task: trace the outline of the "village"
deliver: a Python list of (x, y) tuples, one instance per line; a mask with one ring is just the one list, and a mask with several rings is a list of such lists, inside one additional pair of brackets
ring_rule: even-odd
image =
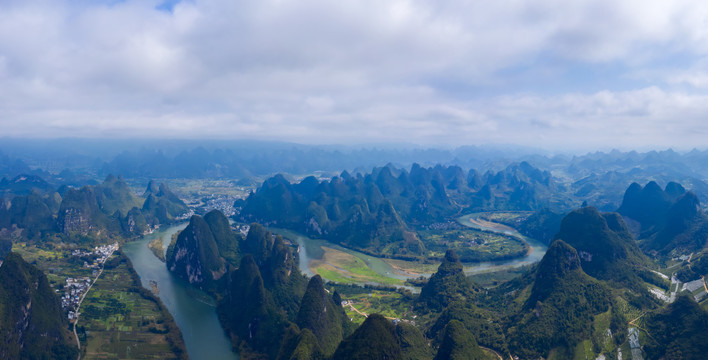
[(98, 246), (91, 252), (83, 250), (72, 250), (72, 257), (96, 257), (91, 263), (84, 261), (84, 267), (93, 269), (92, 275), (94, 279), (88, 277), (74, 278), (70, 277), (66, 279), (66, 283), (64, 287), (64, 293), (61, 298), (62, 306), (68, 313), (68, 319), (74, 321), (77, 317), (77, 313), (80, 306), (81, 302), (95, 280), (99, 276), (106, 261), (119, 247), (118, 243), (108, 245)]

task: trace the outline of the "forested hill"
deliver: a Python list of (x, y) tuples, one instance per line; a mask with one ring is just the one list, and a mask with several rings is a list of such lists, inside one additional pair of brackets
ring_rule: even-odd
[[(64, 186), (56, 189), (48, 187), (41, 191), (33, 187), (28, 194), (22, 196), (22, 191), (0, 198), (0, 230), (18, 228), (20, 232), (13, 232), (15, 237), (26, 239), (47, 239), (59, 237), (83, 237), (103, 234), (103, 238), (130, 237), (140, 235), (159, 224), (171, 223), (190, 210), (165, 184), (157, 185), (151, 181), (142, 197), (134, 194), (122, 177), (110, 175), (100, 184), (84, 186), (80, 188)], [(23, 181), (17, 180), (16, 184), (30, 182), (36, 185), (37, 181), (26, 177)]]
[(45, 275), (34, 266), (25, 262), (19, 254), (9, 253), (0, 267), (0, 339), (0, 359), (76, 359), (78, 351), (69, 333), (67, 320), (58, 298), (49, 284)]
[(458, 166), (425, 168), (415, 164), (408, 170), (388, 166), (377, 168), (367, 175), (344, 173), (327, 181), (319, 181), (311, 175), (298, 183), (290, 183), (283, 175), (277, 175), (266, 180), (261, 187), (244, 201), (235, 205), (242, 207), (240, 215), (244, 221), (255, 221), (274, 226), (291, 228), (314, 236), (332, 240), (351, 247), (375, 251), (391, 246), (415, 253), (422, 247), (412, 230), (447, 221), (465, 212), (488, 209), (531, 210), (550, 205), (553, 200), (551, 193), (556, 186), (550, 174), (535, 168), (527, 163), (513, 164), (502, 171), (481, 174), (474, 170), (464, 171)]

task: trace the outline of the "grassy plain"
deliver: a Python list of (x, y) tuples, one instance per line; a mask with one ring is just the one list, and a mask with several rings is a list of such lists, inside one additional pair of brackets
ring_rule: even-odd
[(386, 277), (369, 268), (365, 262), (360, 258), (346, 252), (323, 246), (324, 253), (322, 259), (316, 260), (312, 260), (309, 265), (311, 271), (331, 281), (345, 284), (366, 283), (376, 283), (394, 285), (403, 285), (403, 280)]

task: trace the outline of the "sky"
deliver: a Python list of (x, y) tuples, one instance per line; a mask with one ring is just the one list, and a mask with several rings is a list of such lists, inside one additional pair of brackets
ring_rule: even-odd
[(662, 0), (500, 0), (494, 1), (250, 0), (0, 0), (0, 136), (27, 137), (260, 139), (315, 144), (400, 143), (443, 146), (511, 144), (550, 149), (708, 148), (708, 1)]

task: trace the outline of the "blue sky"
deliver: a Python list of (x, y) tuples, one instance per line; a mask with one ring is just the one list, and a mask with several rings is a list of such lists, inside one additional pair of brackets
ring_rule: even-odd
[(0, 2), (0, 123), (3, 135), (17, 137), (134, 137), (267, 139), (319, 144), (387, 142), (453, 146), (469, 144), (502, 143), (567, 150), (674, 148), (708, 148), (708, 3), (697, 1), (522, 0), (433, 2), (429, 1), (220, 0), (148, 1), (4, 0)]

